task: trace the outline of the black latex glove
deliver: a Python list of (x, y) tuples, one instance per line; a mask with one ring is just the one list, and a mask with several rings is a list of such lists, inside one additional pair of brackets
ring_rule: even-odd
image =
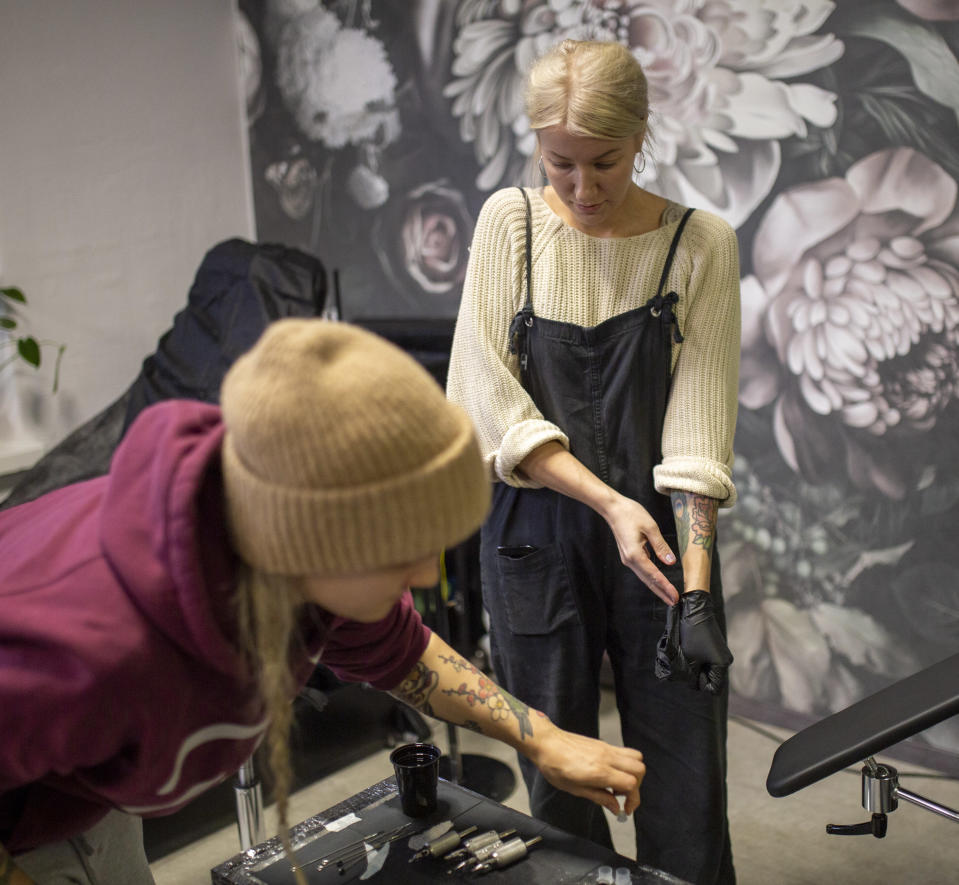
[(666, 629), (657, 646), (655, 672), (659, 679), (685, 682), (692, 688), (717, 695), (724, 689), (728, 668), (733, 659), (717, 622), (711, 596), (707, 591), (697, 590), (682, 595), (679, 602), (667, 609)]

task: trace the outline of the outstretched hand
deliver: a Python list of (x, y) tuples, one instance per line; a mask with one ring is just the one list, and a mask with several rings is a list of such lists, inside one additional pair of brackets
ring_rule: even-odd
[(679, 598), (678, 591), (660, 570), (650, 555), (650, 550), (659, 561), (671, 565), (676, 562), (676, 557), (663, 536), (656, 522), (647, 510), (635, 500), (620, 495), (606, 511), (604, 516), (614, 535), (622, 563), (632, 570), (647, 587), (668, 605), (675, 604)]
[[(529, 757), (550, 784), (559, 789), (590, 800), (616, 814), (623, 813), (632, 814), (640, 804), (640, 787), (646, 771), (641, 752), (635, 749), (613, 746), (602, 741), (565, 731), (550, 723), (551, 727), (548, 733), (540, 735)], [(618, 796), (625, 797), (621, 809)]]

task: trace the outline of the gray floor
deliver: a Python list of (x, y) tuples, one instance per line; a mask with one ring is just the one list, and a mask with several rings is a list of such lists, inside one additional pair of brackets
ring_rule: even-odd
[[(765, 791), (765, 778), (778, 741), (790, 736), (785, 730), (732, 719), (729, 731), (729, 809), (735, 862), (740, 885), (875, 885), (952, 885), (959, 882), (959, 824), (903, 802), (889, 817), (887, 838), (831, 836), (825, 833), (825, 823), (856, 823), (869, 818), (861, 805), (859, 774), (839, 773), (783, 799), (773, 799)], [(297, 793), (292, 799), (291, 820), (297, 823), (393, 773), (387, 748)], [(231, 826), (153, 863), (157, 885), (193, 885), (210, 882), (209, 870), (239, 851), (236, 828)], [(911, 776), (923, 770), (916, 766), (878, 757), (898, 767), (903, 787), (954, 809), (959, 807), (959, 781)], [(501, 745), (460, 729), (461, 751), (489, 755), (515, 766), (513, 752)], [(621, 854), (632, 856), (634, 842), (630, 824), (621, 825), (611, 818), (615, 847)], [(616, 712), (608, 698), (602, 716), (602, 736), (613, 743), (619, 740)], [(505, 804), (528, 813), (524, 790), (519, 786)], [(446, 726), (436, 725), (433, 742), (446, 750)], [(271, 835), (275, 818), (267, 810), (267, 832)]]

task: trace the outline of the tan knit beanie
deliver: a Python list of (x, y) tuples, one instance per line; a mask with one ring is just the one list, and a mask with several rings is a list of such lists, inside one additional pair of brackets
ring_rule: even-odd
[(490, 503), (490, 490), (469, 417), (457, 406), (447, 401), (439, 384), (414, 359), (383, 338), (349, 324), (312, 319), (284, 319), (270, 324), (254, 347), (237, 360), (225, 376), (220, 396), (226, 432), (223, 447), (223, 467), (228, 517), (236, 550), (251, 566), (270, 573), (326, 575), (355, 573), (414, 561), (464, 540), (480, 526)]

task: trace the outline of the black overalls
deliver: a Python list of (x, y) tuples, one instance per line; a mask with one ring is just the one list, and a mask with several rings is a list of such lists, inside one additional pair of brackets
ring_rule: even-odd
[[(725, 808), (726, 694), (718, 698), (677, 683), (659, 682), (653, 672), (656, 644), (664, 629), (666, 606), (621, 562), (614, 536), (605, 521), (586, 505), (548, 489), (522, 489), (497, 482), (491, 514), (482, 530), (481, 557), (484, 603), (489, 613), (492, 660), (497, 677), (509, 693), (546, 714), (561, 728), (597, 737), (600, 673), (604, 650), (611, 661), (625, 745), (641, 750), (647, 769), (636, 818), (637, 860), (699, 884), (734, 882)], [(654, 490), (653, 467), (661, 461), (661, 442), (670, 378), (671, 336), (680, 334), (673, 309), (677, 294), (663, 295), (675, 251), (691, 209), (678, 224), (656, 294), (644, 304), (591, 328), (535, 317), (531, 298), (529, 205), (527, 200), (527, 296), (511, 327), (511, 346), (520, 358), (520, 381), (544, 416), (569, 435), (571, 453), (614, 489), (640, 502), (653, 515), (674, 552), (678, 552), (670, 499)], [(534, 816), (604, 845), (611, 845), (608, 826), (600, 806), (553, 788), (532, 764), (520, 757)], [(722, 602), (718, 559), (714, 558), (711, 589), (722, 624)], [(682, 568), (657, 563), (668, 579), (682, 591)]]

